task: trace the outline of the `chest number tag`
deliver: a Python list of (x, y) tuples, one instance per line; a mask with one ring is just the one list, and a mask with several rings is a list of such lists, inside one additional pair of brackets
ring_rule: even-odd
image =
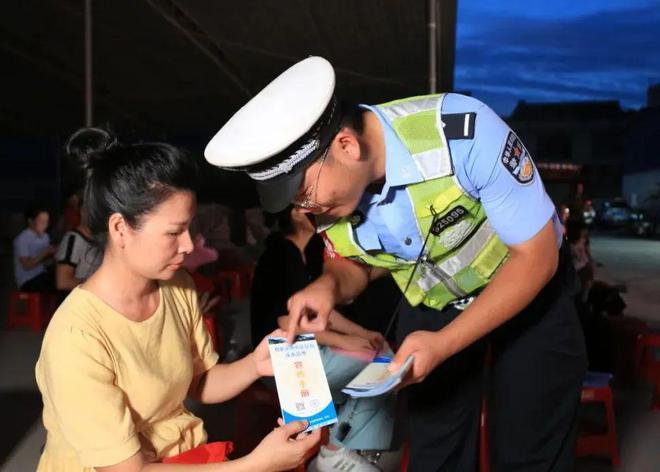
[(464, 217), (468, 216), (468, 212), (463, 206), (459, 205), (450, 210), (442, 216), (437, 216), (435, 217), (431, 227), (431, 233), (437, 236), (444, 230), (449, 227), (461, 221)]

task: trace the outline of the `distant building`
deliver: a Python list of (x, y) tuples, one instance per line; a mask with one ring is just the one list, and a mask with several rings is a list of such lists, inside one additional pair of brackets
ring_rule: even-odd
[(598, 101), (543, 103), (531, 103), (520, 101), (507, 121), (526, 145), (542, 175), (548, 192), (556, 204), (573, 200), (579, 182), (584, 184), (584, 196), (591, 198), (614, 198), (622, 195), (624, 144), (630, 113), (622, 110), (618, 101)]
[(636, 113), (630, 124), (628, 135), (625, 144), (625, 156), (623, 186), (623, 194), (632, 206), (658, 209), (660, 205), (660, 83), (650, 87), (647, 95), (648, 105)]
[(660, 83), (652, 85), (648, 88), (647, 93), (647, 107), (649, 108), (656, 107), (660, 107)]

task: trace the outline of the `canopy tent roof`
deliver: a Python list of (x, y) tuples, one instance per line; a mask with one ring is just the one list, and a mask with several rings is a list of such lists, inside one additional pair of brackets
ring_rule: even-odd
[[(198, 134), (214, 130), (252, 95), (290, 65), (309, 55), (320, 55), (329, 59), (337, 69), (339, 94), (354, 101), (375, 102), (428, 92), (428, 20), (426, 0), (362, 0), (358, 1), (284, 0), (273, 2), (246, 0), (238, 2), (210, 2), (203, 0), (114, 0), (93, 2), (93, 66), (94, 122), (110, 122), (120, 129), (160, 134)], [(5, 134), (46, 135), (69, 132), (84, 123), (84, 2), (79, 0), (25, 0), (5, 4), (0, 19), (0, 56), (3, 66), (0, 82), (3, 95), (0, 105), (0, 122)], [(453, 34), (452, 39), (445, 63), (453, 61)]]
[[(336, 67), (338, 92), (342, 98), (357, 102), (374, 103), (429, 92), (428, 0), (281, 0), (277, 2), (254, 0), (212, 2), (205, 0), (115, 0), (92, 2), (93, 50), (93, 124), (109, 124), (123, 139), (163, 139), (186, 147), (196, 154), (224, 122), (255, 93), (290, 65), (309, 55), (322, 55)], [(0, 100), (1, 154), (17, 160), (16, 143), (48, 142), (56, 153), (67, 136), (85, 123), (84, 0), (26, 0), (5, 3), (0, 20), (0, 59), (3, 65), (0, 77)], [(456, 0), (439, 0), (438, 61), (439, 90), (452, 88)], [(233, 173), (230, 177), (209, 169), (212, 174), (206, 180), (216, 193), (210, 197), (226, 201), (234, 195), (245, 195), (250, 183)], [(33, 168), (37, 161), (23, 162)], [(44, 170), (53, 168), (51, 163), (45, 163)]]

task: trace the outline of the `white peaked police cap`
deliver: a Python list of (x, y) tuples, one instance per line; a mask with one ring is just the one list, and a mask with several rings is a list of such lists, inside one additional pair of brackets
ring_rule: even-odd
[(233, 115), (227, 123), (218, 131), (205, 148), (204, 155), (209, 163), (224, 169), (245, 171), (255, 181), (262, 206), (269, 212), (278, 212), (287, 207), (299, 191), (306, 168), (323, 153), (339, 130), (340, 110), (334, 93), (335, 85), (335, 73), (333, 67), (326, 59), (312, 56), (296, 63), (276, 78)]

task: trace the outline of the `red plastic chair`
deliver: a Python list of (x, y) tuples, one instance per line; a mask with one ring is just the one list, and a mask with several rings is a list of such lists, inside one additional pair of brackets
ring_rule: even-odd
[(162, 463), (194, 464), (213, 463), (218, 463), (226, 461), (228, 456), (234, 449), (232, 442), (226, 442), (214, 442), (201, 445), (178, 455), (162, 459)]
[(32, 331), (39, 332), (45, 329), (53, 313), (56, 308), (57, 300), (55, 293), (43, 293), (31, 292), (11, 291), (9, 299), (7, 329), (12, 329), (24, 326), (30, 327)]
[[(219, 463), (227, 461), (230, 458), (226, 457), (233, 452), (234, 448), (233, 442), (227, 441), (222, 441), (204, 444), (178, 455), (162, 459), (162, 463), (187, 464), (196, 464)], [(302, 464), (291, 472), (305, 472), (305, 465)]]
[[(212, 310), (207, 313), (203, 313), (203, 320), (211, 338), (213, 345), (215, 351), (221, 354), (220, 350), (223, 346), (222, 332), (217, 329), (215, 317), (215, 313), (221, 310), (225, 297), (221, 295), (220, 301)], [(216, 292), (216, 287), (213, 280), (196, 272), (190, 272), (190, 274), (193, 279), (197, 291), (201, 294), (203, 293), (213, 297)]]
[(237, 300), (244, 299), (249, 295), (254, 272), (254, 265), (243, 265), (226, 269), (219, 272), (216, 277), (216, 282), (220, 287), (223, 294), (224, 295), (232, 300)]
[(241, 273), (235, 270), (223, 270), (216, 275), (215, 281), (223, 298), (234, 301), (242, 298), (242, 291), (243, 293)]
[(409, 454), (410, 454), (408, 441), (404, 441), (402, 445), (402, 453), (400, 465), (400, 472), (407, 472), (409, 461)]
[(212, 315), (208, 315), (204, 314), (203, 319), (204, 323), (210, 335), (214, 350), (219, 353), (219, 345), (218, 332), (215, 323), (215, 317)]
[(254, 264), (249, 264), (236, 268), (240, 274), (241, 278), (241, 294), (242, 298), (246, 298), (249, 295), (254, 275)]
[(193, 281), (198, 292), (207, 292), (211, 293), (215, 291), (216, 287), (212, 279), (208, 277), (202, 275), (197, 272), (193, 271), (188, 271)]
[(654, 384), (654, 393), (651, 408), (654, 410), (660, 410), (660, 360), (655, 355), (657, 350), (660, 350), (660, 333), (644, 333), (638, 335), (635, 353), (635, 370), (636, 376), (644, 378)]
[(613, 466), (618, 466), (620, 462), (616, 429), (616, 421), (614, 413), (613, 398), (612, 390), (609, 384), (613, 374), (605, 373), (588, 372), (581, 393), (581, 403), (592, 403), (599, 402), (604, 404), (606, 415), (606, 432), (589, 433), (581, 432), (578, 437), (576, 447), (576, 454), (578, 457), (597, 454), (609, 454)]

